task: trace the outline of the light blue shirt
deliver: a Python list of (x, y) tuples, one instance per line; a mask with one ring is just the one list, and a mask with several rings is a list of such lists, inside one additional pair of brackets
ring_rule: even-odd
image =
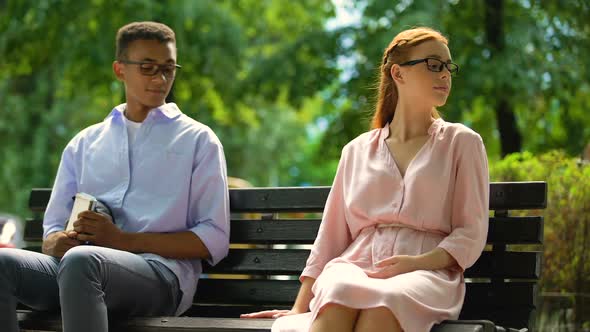
[[(229, 203), (225, 157), (221, 143), (210, 128), (184, 115), (173, 102), (150, 111), (137, 133), (136, 140), (130, 146), (123, 113), (125, 104), (115, 107), (103, 122), (86, 128), (74, 137), (64, 149), (52, 193), (43, 219), (44, 237), (53, 232), (63, 230), (73, 205), (72, 197), (78, 192), (84, 192), (92, 195), (110, 207), (117, 226), (125, 232), (147, 232), (162, 233), (192, 231), (201, 239), (211, 254), (210, 264), (215, 264), (227, 255), (229, 246)], [(153, 254), (139, 254), (146, 259), (162, 262), (177, 276), (183, 295), (176, 314), (179, 315), (191, 306), (199, 277), (202, 271), (201, 260), (189, 260), (169, 259)]]

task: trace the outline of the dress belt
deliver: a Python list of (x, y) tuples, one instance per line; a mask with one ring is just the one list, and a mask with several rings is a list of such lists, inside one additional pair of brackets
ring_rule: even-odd
[(392, 227), (407, 228), (418, 230), (414, 228), (407, 225), (400, 224), (394, 223), (380, 223), (375, 226), (378, 228), (388, 228)]
[(449, 235), (441, 231), (422, 229), (409, 225), (396, 223), (378, 223), (380, 224), (376, 224), (376, 228), (391, 228), (396, 227), (401, 228), (405, 228), (421, 232), (424, 232), (433, 234), (445, 237)]

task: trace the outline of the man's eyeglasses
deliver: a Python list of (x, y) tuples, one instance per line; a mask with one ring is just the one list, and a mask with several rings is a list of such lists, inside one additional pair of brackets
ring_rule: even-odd
[(119, 60), (118, 62), (126, 64), (130, 64), (139, 65), (140, 73), (146, 76), (154, 76), (161, 72), (166, 79), (170, 79), (174, 77), (176, 72), (176, 68), (181, 68), (181, 66), (177, 64), (159, 64), (151, 62), (138, 61), (124, 60)]
[(418, 64), (423, 62), (426, 63), (428, 70), (434, 72), (441, 72), (445, 66), (452, 75), (456, 75), (459, 71), (459, 67), (457, 64), (450, 62), (444, 62), (438, 59), (434, 58), (425, 58), (423, 59), (418, 59), (405, 62), (400, 64), (400, 66), (410, 66)]

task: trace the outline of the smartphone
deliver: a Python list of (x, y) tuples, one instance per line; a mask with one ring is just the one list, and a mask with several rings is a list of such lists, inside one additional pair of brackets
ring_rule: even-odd
[(78, 214), (83, 211), (90, 210), (94, 210), (96, 206), (97, 202), (96, 198), (88, 194), (84, 193), (77, 193), (74, 197), (74, 202), (70, 217), (67, 223), (65, 231), (70, 231), (74, 229), (73, 223), (78, 219)]

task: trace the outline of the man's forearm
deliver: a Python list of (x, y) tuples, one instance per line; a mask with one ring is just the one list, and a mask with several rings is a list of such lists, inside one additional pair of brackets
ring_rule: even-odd
[(53, 254), (52, 249), (55, 245), (55, 242), (58, 236), (59, 236), (58, 232), (55, 232), (48, 234), (44, 240), (43, 238), (42, 247), (42, 253), (46, 254), (47, 255), (51, 255)]
[(208, 249), (197, 235), (189, 231), (174, 233), (124, 233), (117, 245), (118, 249), (136, 253), (153, 253), (167, 258), (184, 259), (210, 259), (210, 254)]

